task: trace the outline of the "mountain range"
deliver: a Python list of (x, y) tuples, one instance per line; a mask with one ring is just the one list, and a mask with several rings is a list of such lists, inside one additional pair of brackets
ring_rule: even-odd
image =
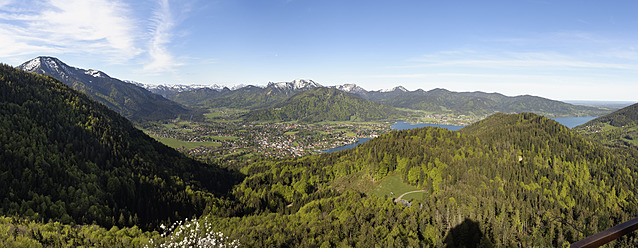
[[(435, 89), (428, 91), (420, 90), (410, 91), (401, 86), (386, 90), (368, 91), (355, 84), (347, 84), (325, 87), (311, 80), (295, 80), (291, 82), (271, 82), (262, 87), (238, 85), (231, 87), (216, 85), (149, 85), (113, 78), (101, 71), (91, 69), (87, 70), (70, 66), (54, 57), (37, 57), (18, 66), (22, 70), (51, 76), (86, 94), (133, 121), (172, 119), (181, 116), (200, 116), (201, 109), (224, 107), (264, 111), (288, 100), (292, 97), (305, 91), (318, 88), (333, 88), (364, 99), (396, 108), (424, 111), (431, 114), (463, 115), (482, 118), (493, 113), (513, 113), (530, 112), (552, 117), (575, 116), (599, 116), (612, 112), (611, 108), (574, 105), (562, 102), (529, 95), (509, 97), (498, 93), (470, 92), (454, 92), (443, 89)], [(294, 113), (288, 116), (299, 116), (304, 114)]]
[[(14, 227), (3, 222), (0, 237), (7, 237), (26, 247), (55, 246), (53, 239), (63, 235), (73, 245), (76, 239), (88, 239), (94, 245), (114, 236), (124, 237), (122, 246), (143, 246), (149, 243), (131, 242), (132, 238), (158, 236), (157, 232), (125, 231), (116, 227), (137, 225), (146, 230), (159, 230), (160, 224), (197, 216), (197, 222), (183, 222), (184, 229), (175, 232), (199, 235), (203, 230), (222, 233), (248, 247), (421, 247), (554, 247), (563, 246), (638, 216), (637, 184), (638, 180), (638, 149), (604, 146), (548, 118), (531, 113), (515, 114), (495, 114), (457, 131), (431, 127), (391, 132), (349, 150), (297, 158), (261, 159), (245, 163), (236, 171), (228, 171), (215, 165), (198, 162), (153, 140), (117, 113), (53, 78), (26, 72), (4, 65), (0, 66), (0, 215), (19, 219), (15, 223), (30, 221), (32, 227), (53, 221), (47, 228)], [(404, 205), (392, 191), (378, 193), (373, 190), (386, 187), (389, 180), (396, 178), (401, 187), (414, 188), (413, 197)], [(349, 96), (336, 89), (317, 88), (293, 94), (291, 101), (305, 94), (317, 94), (317, 99), (326, 96)], [(86, 229), (110, 228), (108, 236), (86, 236), (77, 224), (97, 224)], [(618, 239), (612, 246), (636, 247), (638, 237), (633, 232)], [(68, 225), (67, 231), (52, 231), (54, 226)], [(632, 109), (626, 109), (624, 116), (633, 118)]]
[[(497, 93), (471, 92), (454, 92), (439, 88), (428, 91), (420, 90), (410, 91), (400, 85), (389, 90), (368, 91), (355, 84), (345, 84), (326, 87), (333, 88), (379, 103), (398, 108), (420, 110), (435, 114), (445, 114), (479, 116), (486, 116), (497, 112), (508, 113), (532, 112), (550, 117), (579, 116), (599, 116), (609, 113), (615, 109), (599, 107), (575, 105), (545, 98), (527, 95), (510, 97)], [(171, 91), (161, 91), (150, 86), (144, 86), (150, 90), (182, 104), (190, 106), (207, 107), (230, 107), (235, 108), (258, 109), (273, 106), (284, 101), (293, 95), (310, 89), (325, 87), (312, 80), (296, 80), (289, 82), (269, 83), (266, 87), (252, 86), (246, 86), (242, 88), (232, 89), (225, 87), (216, 86), (204, 88), (199, 87), (187, 88), (177, 88)]]
[(93, 99), (98, 101), (126, 117), (132, 120), (139, 121), (149, 120), (170, 119), (182, 115), (191, 115), (191, 110), (160, 95), (154, 94), (147, 90), (134, 84), (125, 82), (109, 76), (105, 73), (101, 71), (91, 69), (87, 70), (74, 67), (68, 65), (56, 58), (52, 57), (37, 57), (16, 67), (25, 71), (50, 76), (59, 80), (77, 90), (86, 94)]

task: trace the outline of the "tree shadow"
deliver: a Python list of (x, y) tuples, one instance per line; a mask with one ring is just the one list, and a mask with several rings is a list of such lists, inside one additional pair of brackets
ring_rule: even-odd
[(478, 222), (469, 219), (465, 219), (462, 223), (450, 229), (443, 242), (445, 247), (464, 247), (468, 248), (485, 247), (493, 247), (492, 243), (482, 232), (479, 226)]

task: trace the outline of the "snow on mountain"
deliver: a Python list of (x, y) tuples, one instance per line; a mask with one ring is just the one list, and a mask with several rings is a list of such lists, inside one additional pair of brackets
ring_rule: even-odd
[(243, 88), (248, 86), (250, 85), (242, 84), (237, 84), (235, 85), (234, 85), (230, 87), (228, 87), (229, 89), (234, 91), (235, 90)]
[(231, 90), (235, 90), (248, 86), (244, 84), (239, 84), (231, 86), (221, 85), (216, 84), (206, 85), (197, 85), (175, 84), (172, 85), (168, 84), (163, 84), (157, 85), (145, 84), (133, 82), (135, 84), (152, 92), (157, 94), (161, 92), (173, 92), (175, 93), (193, 91), (199, 89), (210, 89), (218, 91), (221, 91), (227, 88)]
[(207, 88), (219, 91), (224, 90), (222, 89), (226, 86), (221, 86), (216, 84), (210, 85), (185, 85), (181, 84), (171, 85), (164, 84), (160, 85), (145, 85), (144, 87), (150, 90), (152, 89), (155, 90), (159, 89), (164, 90), (170, 90), (179, 92), (190, 91), (200, 89)]
[(311, 80), (298, 79), (291, 82), (285, 82), (271, 83), (273, 82), (268, 83), (267, 87), (273, 87), (278, 88), (284, 90), (290, 90), (309, 89), (323, 87), (323, 86)]
[(17, 67), (23, 70), (32, 72), (41, 66), (41, 61), (40, 57), (38, 57), (26, 62), (19, 66)]
[(91, 69), (90, 69), (86, 71), (85, 70), (85, 74), (90, 75), (94, 77), (109, 77), (107, 76), (103, 73), (103, 72)]
[(408, 90), (402, 86), (398, 86), (396, 87), (395, 87), (391, 89), (383, 89), (379, 91), (381, 92), (392, 92), (397, 91), (408, 92)]
[(80, 74), (85, 74), (93, 77), (110, 78), (105, 73), (100, 71), (91, 69), (87, 70), (82, 69), (71, 66), (68, 65), (56, 58), (50, 57), (41, 56), (35, 58), (20, 65), (17, 68), (27, 71), (37, 73), (51, 75), (59, 75), (63, 77), (69, 77), (76, 76)]
[(20, 65), (16, 68), (31, 72), (42, 73), (52, 72), (67, 76), (72, 73), (70, 71), (78, 70), (78, 68), (72, 67), (65, 64), (56, 58), (50, 57), (44, 57), (40, 56), (42, 57), (37, 57)]
[(367, 92), (366, 90), (361, 87), (360, 87), (355, 84), (345, 84), (341, 85), (331, 86), (337, 89), (345, 92), (357, 94), (359, 93), (363, 93)]

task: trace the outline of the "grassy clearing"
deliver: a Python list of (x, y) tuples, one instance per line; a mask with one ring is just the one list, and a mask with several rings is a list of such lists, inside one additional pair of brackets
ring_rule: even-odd
[[(367, 193), (375, 195), (381, 197), (387, 196), (388, 197), (395, 198), (399, 196), (404, 193), (411, 191), (419, 190), (419, 189), (406, 183), (402, 181), (401, 177), (395, 174), (388, 176), (379, 182), (378, 182), (376, 186)], [(421, 195), (422, 198), (421, 193), (415, 193), (413, 194), (409, 194), (404, 198), (407, 200), (411, 200), (413, 196)]]
[(201, 137), (208, 138), (216, 140), (236, 140), (239, 138), (235, 136), (203, 136)]
[(178, 126), (172, 123), (167, 123), (165, 124), (161, 124), (165, 127), (163, 128), (170, 129), (175, 128)]
[(356, 134), (353, 132), (347, 131), (349, 132), (344, 133), (345, 136), (350, 137), (356, 137)]
[(370, 188), (376, 187), (371, 177), (366, 173), (360, 170), (359, 172), (333, 180), (332, 187), (333, 187), (340, 192), (342, 192), (346, 189), (352, 189), (362, 193), (366, 193)]
[(173, 138), (169, 138), (152, 136), (154, 138), (164, 144), (170, 147), (175, 148), (179, 148), (183, 147), (187, 149), (192, 149), (197, 148), (201, 146), (210, 146), (217, 147), (221, 145), (220, 143), (211, 141), (201, 142), (193, 142), (181, 141)]
[[(356, 191), (381, 197), (396, 198), (404, 193), (419, 190), (419, 189), (402, 181), (400, 176), (395, 174), (387, 177), (379, 182), (374, 182), (372, 178), (366, 173), (361, 171), (356, 173), (336, 179), (332, 182), (332, 187), (341, 192), (345, 191), (347, 189), (351, 189)], [(408, 194), (402, 198), (408, 201), (423, 199), (426, 195), (426, 192), (417, 192)], [(395, 193), (393, 195), (389, 192)]]
[(207, 121), (223, 123), (226, 122), (231, 122), (240, 121), (243, 119), (243, 115), (249, 112), (248, 110), (242, 109), (220, 108), (211, 108), (208, 113), (205, 113), (204, 115)]
[(403, 199), (409, 201), (416, 200), (420, 200), (426, 197), (426, 192), (414, 192), (416, 193), (412, 193), (408, 194), (401, 199)]
[(605, 124), (602, 128), (602, 130), (606, 132), (608, 131), (612, 131), (620, 128), (607, 124)]

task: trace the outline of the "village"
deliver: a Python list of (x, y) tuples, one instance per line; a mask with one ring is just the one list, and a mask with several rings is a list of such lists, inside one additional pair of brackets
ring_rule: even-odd
[(366, 123), (342, 122), (311, 124), (289, 123), (211, 122), (200, 123), (192, 122), (171, 123), (148, 125), (143, 128), (145, 132), (158, 140), (191, 156), (202, 158), (211, 157), (222, 158), (229, 163), (240, 157), (246, 158), (257, 157), (298, 157), (311, 154), (321, 153), (329, 149), (357, 142), (361, 138), (373, 138), (386, 133), (390, 131), (391, 123)]

